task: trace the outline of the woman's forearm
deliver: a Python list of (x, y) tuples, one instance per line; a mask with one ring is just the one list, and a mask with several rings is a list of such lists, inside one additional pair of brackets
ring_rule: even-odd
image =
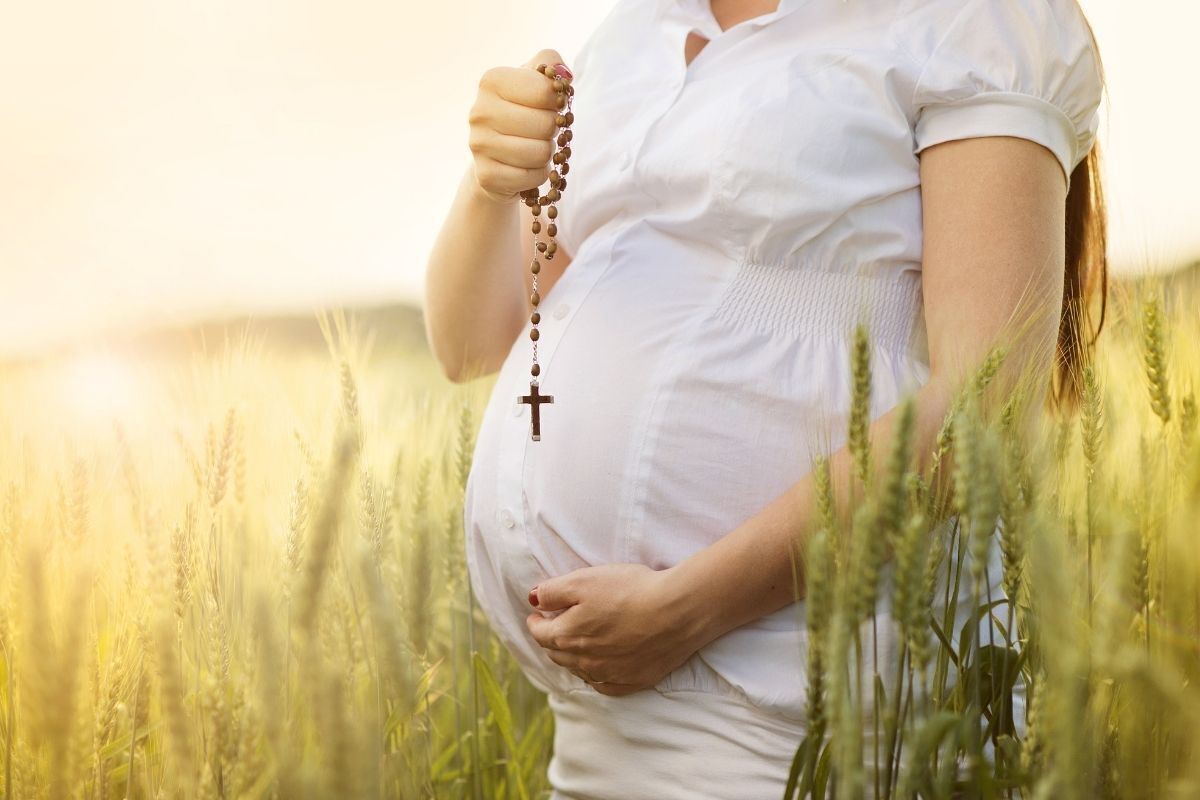
[[(814, 532), (818, 515), (814, 479), (811, 471), (783, 492), (767, 506), (717, 541), (668, 569), (668, 600), (679, 623), (692, 629), (690, 638), (704, 644), (738, 627), (786, 606), (804, 595), (804, 577), (801, 562), (795, 563), (799, 586), (793, 580), (793, 552), (802, 553), (807, 539)], [(924, 471), (951, 401), (951, 393), (942, 381), (930, 381), (915, 393), (911, 467)], [(862, 485), (853, 474), (853, 461), (848, 447), (830, 455), (830, 473), (836, 508), (843, 530), (848, 530), (854, 502), (861, 497)], [(891, 451), (900, 412), (899, 405), (873, 422), (869, 431), (873, 459), (882, 464), (882, 455)], [(849, 490), (857, 483), (853, 499)]]
[(524, 278), (519, 268), (521, 255), (519, 201), (501, 202), (481, 191), (475, 177), (472, 164), (467, 167), (446, 218), (432, 248), (426, 267), (425, 298), (425, 331), (432, 350), (447, 377), (457, 382), (495, 372), (524, 324), (526, 300)]

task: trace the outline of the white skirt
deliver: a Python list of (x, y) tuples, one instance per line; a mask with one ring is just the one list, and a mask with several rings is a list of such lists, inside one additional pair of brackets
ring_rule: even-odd
[(775, 716), (729, 696), (705, 691), (672, 691), (644, 690), (621, 697), (606, 696), (590, 688), (548, 695), (555, 718), (554, 753), (547, 773), (554, 790), (549, 800), (759, 800), (782, 797), (793, 757), (805, 733), (804, 726)]

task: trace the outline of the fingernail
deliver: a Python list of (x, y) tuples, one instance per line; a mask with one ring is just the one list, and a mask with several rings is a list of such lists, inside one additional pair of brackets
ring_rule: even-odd
[(555, 63), (553, 67), (556, 73), (561, 77), (563, 77), (569, 80), (573, 78), (573, 75), (566, 65), (559, 63)]
[(529, 602), (535, 607), (539, 605), (539, 601), (537, 595), (537, 587), (535, 587), (529, 591)]

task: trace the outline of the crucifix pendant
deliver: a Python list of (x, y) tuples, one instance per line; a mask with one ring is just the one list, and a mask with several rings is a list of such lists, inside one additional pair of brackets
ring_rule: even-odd
[(535, 382), (531, 381), (530, 386), (530, 394), (518, 397), (518, 404), (525, 403), (531, 405), (532, 436), (532, 440), (536, 441), (540, 441), (540, 404), (545, 403), (553, 403), (553, 396), (539, 394), (539, 386)]

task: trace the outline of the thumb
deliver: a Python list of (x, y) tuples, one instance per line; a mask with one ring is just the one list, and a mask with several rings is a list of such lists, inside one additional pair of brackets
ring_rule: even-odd
[(542, 64), (552, 67), (557, 67), (559, 74), (568, 78), (572, 77), (570, 70), (568, 69), (562, 56), (557, 50), (551, 49), (543, 49), (535, 53), (533, 57), (526, 62), (524, 66), (532, 67), (536, 67)]
[(542, 611), (552, 611), (565, 609), (575, 604), (577, 600), (569, 581), (563, 576), (557, 576), (542, 581), (530, 591), (529, 599), (531, 604)]

